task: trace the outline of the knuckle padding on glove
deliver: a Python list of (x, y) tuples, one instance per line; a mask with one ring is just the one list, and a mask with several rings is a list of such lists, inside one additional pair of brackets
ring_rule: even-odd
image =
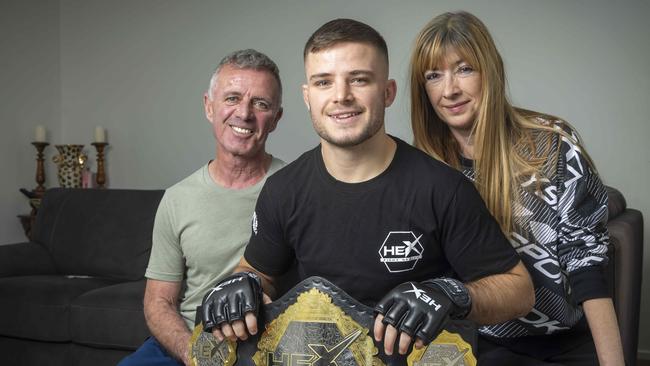
[(235, 294), (235, 295), (228, 299), (228, 302), (224, 310), (224, 314), (228, 316), (226, 322), (230, 322), (242, 319), (243, 315), (241, 310), (243, 306), (241, 303), (247, 300), (239, 294)]
[(426, 344), (430, 343), (436, 337), (443, 327), (447, 320), (447, 317), (438, 317), (428, 316), (416, 333), (416, 336), (422, 340)]
[(253, 312), (257, 315), (262, 290), (261, 287), (261, 282), (257, 276), (251, 273), (241, 272), (227, 277), (220, 282), (204, 296), (202, 303), (202, 318), (204, 330), (208, 332), (213, 328), (224, 323), (230, 323), (234, 321), (243, 319), (246, 312)]
[(227, 306), (222, 300), (224, 299), (217, 299), (217, 300), (212, 309), (212, 316), (214, 319), (216, 324), (218, 325), (220, 324), (228, 321), (228, 316), (226, 312), (227, 310)]
[(204, 325), (204, 329), (209, 329), (213, 328), (216, 324), (213, 317), (212, 316), (212, 312), (213, 304), (205, 304), (205, 302), (204, 301), (205, 306), (202, 307), (202, 317)]
[(419, 312), (409, 312), (405, 317), (398, 328), (410, 336), (414, 336), (420, 327), (422, 319), (426, 317), (426, 314)]
[(384, 320), (382, 321), (386, 324), (389, 324), (397, 328), (401, 322), (403, 318), (407, 315), (409, 309), (407, 303), (403, 301), (398, 301), (393, 302), (392, 306), (388, 309), (384, 315)]

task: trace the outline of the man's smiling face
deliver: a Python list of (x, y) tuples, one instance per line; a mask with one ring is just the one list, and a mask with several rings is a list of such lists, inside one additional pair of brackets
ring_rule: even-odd
[(212, 90), (212, 96), (206, 94), (204, 98), (205, 115), (213, 126), (213, 130), (217, 143), (217, 154), (227, 154), (244, 157), (253, 157), (264, 152), (265, 141), (269, 133), (274, 130), (282, 114), (280, 90), (278, 83), (270, 72), (262, 70), (242, 69), (228, 65), (224, 65), (219, 72)]
[(384, 109), (391, 104), (395, 95), (395, 83), (387, 78), (389, 66), (376, 48), (368, 44), (347, 42), (338, 44), (307, 56), (305, 62), (307, 82), (303, 87), (304, 100), (310, 112), (314, 127), (322, 142), (341, 147), (356, 146), (371, 138), (384, 126)]

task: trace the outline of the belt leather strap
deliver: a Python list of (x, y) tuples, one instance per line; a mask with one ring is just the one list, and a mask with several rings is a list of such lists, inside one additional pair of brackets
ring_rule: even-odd
[(308, 365), (357, 366), (406, 365), (413, 366), (458, 365), (474, 366), (477, 362), (475, 355), (477, 339), (475, 325), (469, 321), (450, 321), (437, 338), (421, 350), (412, 349), (407, 356), (396, 355), (388, 356), (383, 353), (383, 344), (375, 343), (373, 335), (374, 316), (373, 309), (359, 302), (325, 279), (318, 277), (311, 277), (301, 282), (276, 301), (262, 306), (258, 320), (259, 324), (264, 324), (263, 331), (245, 341), (232, 342), (228, 341), (219, 342), (209, 333), (204, 332), (200, 319), (194, 330), (190, 343), (190, 358), (193, 364), (199, 366), (289, 366)]

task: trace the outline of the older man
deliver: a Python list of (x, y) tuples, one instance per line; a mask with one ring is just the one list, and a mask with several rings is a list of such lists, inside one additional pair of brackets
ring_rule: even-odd
[(152, 335), (136, 352), (122, 361), (119, 365), (171, 365), (188, 364), (188, 348), (195, 317), (195, 311), (205, 292), (236, 267), (250, 233), (250, 222), (258, 194), (267, 177), (285, 164), (265, 151), (265, 143), (269, 133), (273, 131), (282, 115), (282, 88), (277, 65), (263, 53), (248, 49), (231, 53), (220, 62), (210, 81), (210, 86), (204, 97), (205, 114), (212, 127), (216, 143), (216, 157), (198, 170), (166, 191), (157, 211), (154, 228), (152, 252), (146, 273), (147, 281), (144, 299), (145, 316)]

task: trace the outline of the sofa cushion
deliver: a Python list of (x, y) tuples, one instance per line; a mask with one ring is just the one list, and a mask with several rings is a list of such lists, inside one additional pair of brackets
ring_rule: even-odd
[(149, 335), (143, 312), (143, 299), (145, 280), (123, 283), (97, 289), (90, 291), (75, 299), (71, 306), (71, 330), (73, 343), (99, 347), (106, 347), (133, 350), (137, 349)]
[(0, 336), (0, 365), (20, 366), (21, 365), (73, 365), (77, 364), (73, 361), (72, 348), (72, 343), (45, 342)]
[(56, 268), (49, 252), (42, 244), (30, 242), (16, 244), (0, 245), (0, 277), (28, 275), (37, 275), (56, 274)]
[(114, 284), (115, 280), (95, 278), (73, 278), (65, 276), (38, 275), (40, 276), (24, 276), (0, 278), (0, 335), (44, 341), (69, 341), (71, 337), (69, 325), (70, 317), (70, 302), (82, 294), (90, 290)]
[[(133, 352), (130, 350), (120, 350), (83, 346), (75, 344), (72, 344), (72, 354), (74, 360), (71, 365), (78, 366), (115, 366), (123, 359)], [(57, 363), (42, 363), (39, 365), (67, 365), (69, 364)], [(29, 364), (33, 366), (37, 364)]]
[(34, 230), (34, 240), (48, 246), (58, 272), (62, 274), (86, 275), (127, 280), (137, 280), (143, 277), (150, 253), (152, 228), (157, 207), (164, 191), (88, 189), (59, 189), (47, 190), (40, 206)]

